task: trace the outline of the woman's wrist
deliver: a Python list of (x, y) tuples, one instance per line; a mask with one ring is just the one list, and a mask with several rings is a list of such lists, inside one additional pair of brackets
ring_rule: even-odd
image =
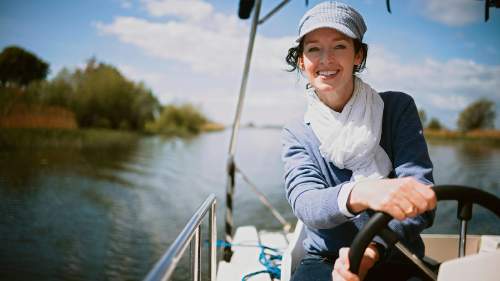
[(364, 188), (362, 183), (356, 183), (351, 190), (346, 204), (349, 211), (354, 214), (357, 214), (367, 209), (368, 207), (363, 199), (362, 192), (360, 191)]

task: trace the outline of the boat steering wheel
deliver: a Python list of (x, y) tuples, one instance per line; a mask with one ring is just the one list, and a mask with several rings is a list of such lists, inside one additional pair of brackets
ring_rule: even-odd
[[(451, 185), (437, 185), (433, 187), (438, 201), (449, 200), (458, 201), (458, 209), (457, 216), (461, 223), (461, 227), (459, 251), (459, 256), (465, 255), (466, 223), (471, 219), (472, 213), (472, 204), (478, 204), (494, 213), (500, 218), (500, 199), (492, 194), (472, 187)], [(349, 258), (350, 272), (358, 274), (362, 257), (366, 248), (377, 234), (389, 245), (393, 245), (397, 243), (399, 239), (395, 232), (389, 229), (388, 224), (393, 218), (388, 214), (381, 212), (376, 212), (369, 220), (356, 236), (351, 245), (349, 253)], [(436, 274), (410, 251), (404, 247), (398, 247), (407, 256), (413, 256), (411, 259), (431, 280), (437, 280)]]

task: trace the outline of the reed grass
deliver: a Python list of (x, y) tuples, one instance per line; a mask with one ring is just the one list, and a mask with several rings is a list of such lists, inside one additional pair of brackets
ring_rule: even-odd
[(45, 148), (69, 148), (86, 149), (101, 148), (105, 149), (110, 148), (125, 148), (135, 144), (139, 139), (141, 135), (133, 132), (101, 129), (78, 129), (74, 130), (68, 129), (51, 129), (29, 128), (0, 128), (0, 150), (7, 149)]
[(429, 140), (436, 140), (459, 141), (471, 141), (486, 142), (500, 145), (500, 130), (475, 130), (466, 132), (446, 130), (439, 130), (425, 129), (424, 134), (425, 138)]
[(225, 129), (225, 126), (221, 124), (212, 122), (205, 123), (207, 124), (202, 125), (201, 130), (203, 132), (208, 132), (221, 131)]

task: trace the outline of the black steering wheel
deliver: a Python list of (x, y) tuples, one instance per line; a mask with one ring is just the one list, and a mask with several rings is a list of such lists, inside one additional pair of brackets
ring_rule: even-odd
[[(494, 213), (500, 218), (500, 199), (492, 194), (472, 187), (451, 185), (438, 185), (433, 187), (438, 201), (449, 200), (458, 201), (458, 218), (466, 221), (470, 220), (472, 212), (472, 204), (478, 204)], [(389, 222), (393, 219), (390, 215), (382, 212), (376, 212), (368, 221), (356, 236), (351, 245), (349, 253), (349, 266), (352, 273), (358, 274), (362, 257), (366, 248), (377, 234), (389, 245), (392, 245), (399, 241), (398, 236), (391, 230), (387, 226)], [(422, 268), (422, 264), (418, 267), (429, 276), (432, 271), (428, 268)]]

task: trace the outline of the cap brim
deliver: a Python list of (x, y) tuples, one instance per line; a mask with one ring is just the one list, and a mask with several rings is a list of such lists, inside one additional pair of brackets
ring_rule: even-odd
[(295, 41), (296, 43), (300, 43), (300, 42), (304, 36), (311, 32), (321, 28), (331, 28), (336, 30), (353, 39), (358, 39), (357, 37), (350, 29), (343, 25), (338, 23), (333, 23), (329, 24), (324, 24), (311, 27), (307, 29), (302, 32), (302, 35), (298, 36)]

